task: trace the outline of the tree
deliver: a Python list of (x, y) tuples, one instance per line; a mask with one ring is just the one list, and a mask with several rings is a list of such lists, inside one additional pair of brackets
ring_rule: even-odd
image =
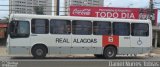
[(42, 6), (35, 6), (34, 9), (35, 13), (41, 15), (45, 14), (44, 13), (44, 7)]
[(5, 16), (3, 21), (6, 23), (9, 23), (9, 16)]

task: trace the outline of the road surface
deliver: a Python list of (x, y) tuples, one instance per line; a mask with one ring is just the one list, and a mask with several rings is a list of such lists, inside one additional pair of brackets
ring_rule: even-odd
[(44, 59), (34, 59), (31, 57), (10, 57), (2, 56), (4, 57), (0, 57), (1, 61), (0, 67), (136, 67), (134, 66), (141, 67), (147, 67), (145, 66), (152, 67), (160, 67), (160, 57), (135, 57), (119, 56), (114, 59), (109, 59), (97, 58), (93, 56), (86, 56), (82, 57), (84, 56), (79, 57), (79, 56), (62, 57), (48, 57)]

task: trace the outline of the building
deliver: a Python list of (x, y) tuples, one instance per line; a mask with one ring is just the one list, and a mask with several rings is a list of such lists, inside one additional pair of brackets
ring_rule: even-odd
[(104, 1), (105, 0), (64, 0), (65, 2), (64, 1), (65, 5), (65, 12), (66, 10), (65, 15), (69, 15), (69, 6), (92, 6), (103, 7)]
[(0, 46), (4, 45), (3, 46), (6, 44), (7, 36), (7, 30), (8, 24), (7, 20), (2, 19), (1, 21), (0, 19)]
[(15, 13), (13, 14), (35, 14), (34, 7), (37, 6), (43, 6), (45, 16), (46, 15), (52, 15), (52, 0), (9, 0), (9, 5), (10, 5), (9, 9), (9, 13), (11, 14)]

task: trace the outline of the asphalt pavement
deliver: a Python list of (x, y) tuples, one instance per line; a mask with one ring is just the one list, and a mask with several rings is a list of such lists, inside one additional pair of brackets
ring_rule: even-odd
[(86, 56), (88, 57), (84, 56), (85, 57), (81, 56), (82, 57), (76, 56), (68, 56), (70, 57), (62, 56), (60, 57), (56, 56), (52, 57), (48, 57), (44, 59), (35, 59), (31, 57), (10, 57), (2, 56), (4, 57), (0, 57), (1, 61), (0, 66), (1, 67), (2, 64), (2, 67), (147, 67), (145, 66), (150, 67), (160, 67), (160, 57), (143, 57), (137, 56), (139, 57), (129, 56), (119, 56), (113, 59), (109, 59), (97, 58), (93, 56)]
[(0, 51), (1, 49), (0, 54), (0, 67), (160, 67), (160, 55), (158, 54), (151, 53), (151, 54), (149, 57), (148, 54), (140, 54), (136, 56), (132, 55), (117, 55), (117, 57), (113, 59), (96, 58), (95, 56), (91, 55), (57, 55), (49, 57), (47, 57), (44, 59), (35, 59), (32, 57), (12, 57), (7, 55), (7, 53), (5, 53), (5, 48), (2, 48), (1, 46)]

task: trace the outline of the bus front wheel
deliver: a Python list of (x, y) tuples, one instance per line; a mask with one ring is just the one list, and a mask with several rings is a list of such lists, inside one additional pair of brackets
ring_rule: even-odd
[(109, 46), (105, 48), (103, 52), (103, 56), (107, 59), (110, 59), (115, 58), (115, 57), (117, 53), (117, 52), (116, 48), (112, 46)]
[(31, 51), (34, 58), (40, 59), (45, 58), (47, 53), (47, 49), (45, 47), (41, 46), (36, 46), (34, 47), (33, 47), (32, 51)]

